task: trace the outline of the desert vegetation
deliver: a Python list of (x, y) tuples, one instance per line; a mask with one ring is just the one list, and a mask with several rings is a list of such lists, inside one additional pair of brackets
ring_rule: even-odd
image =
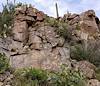
[[(14, 4), (7, 2), (7, 4), (3, 6), (3, 10), (0, 14), (0, 65), (0, 82), (4, 84), (0, 86), (7, 86), (8, 84), (11, 86), (87, 86), (88, 81), (92, 79), (94, 79), (98, 80), (98, 84), (100, 80), (100, 54), (99, 39), (100, 41), (98, 34), (94, 39), (94, 36), (91, 37), (91, 36), (87, 38), (87, 34), (84, 35), (80, 34), (80, 33), (83, 28), (80, 23), (84, 22), (87, 23), (84, 21), (79, 21), (81, 20), (79, 15), (73, 14), (75, 15), (69, 15), (63, 20), (63, 18), (56, 18), (50, 17), (40, 11), (36, 10), (34, 7), (26, 5), (25, 6), (21, 3), (17, 4), (14, 3)], [(62, 61), (62, 63), (60, 66), (59, 70), (50, 70), (38, 68), (31, 67), (36, 63), (39, 67), (44, 66), (48, 67), (48, 69), (51, 64), (56, 68)], [(85, 76), (82, 71), (80, 71), (78, 63), (82, 61), (86, 61), (87, 62), (86, 64), (82, 64), (81, 63), (82, 67), (86, 66), (86, 68), (84, 68), (85, 72), (89, 71), (89, 74), (92, 69), (92, 72), (90, 76), (90, 77)], [(90, 15), (94, 17), (96, 17), (92, 15), (92, 11), (90, 12), (88, 11), (84, 14), (87, 15), (84, 19), (87, 18), (89, 22), (92, 22)], [(87, 41), (87, 49), (85, 46), (83, 41)], [(16, 10), (19, 12), (16, 15), (15, 12), (15, 8), (20, 8)], [(44, 60), (48, 62), (46, 63), (45, 61), (43, 65), (42, 66), (42, 61), (44, 61)], [(15, 27), (14, 30), (14, 34), (12, 34), (13, 27)], [(81, 38), (86, 36), (87, 40)], [(64, 60), (69, 60), (64, 63), (63, 65)], [(86, 29), (91, 26), (84, 27)], [(28, 61), (24, 60), (28, 57)], [(5, 53), (1, 53), (2, 51), (7, 52)], [(16, 68), (20, 66), (23, 66), (20, 68)], [(12, 64), (9, 63), (13, 60)], [(92, 64), (93, 68), (89, 65)], [(18, 61), (19, 64), (15, 63)], [(7, 53), (9, 57), (6, 56)], [(66, 66), (67, 62), (69, 62), (68, 65), (67, 64)], [(24, 66), (28, 66), (24, 68), (23, 69)], [(88, 15), (87, 13), (89, 13), (89, 17)], [(67, 22), (64, 21), (65, 19)], [(16, 26), (13, 25), (16, 24)], [(92, 21), (95, 22), (97, 21)], [(43, 32), (46, 31), (48, 32)], [(94, 42), (93, 44), (91, 43)], [(87, 65), (88, 62), (89, 64)]]

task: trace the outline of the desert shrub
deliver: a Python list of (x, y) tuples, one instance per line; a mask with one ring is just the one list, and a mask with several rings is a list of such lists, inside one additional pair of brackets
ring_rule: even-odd
[(59, 22), (57, 27), (56, 30), (57, 34), (62, 37), (68, 40), (71, 40), (72, 35), (68, 24), (63, 22)]
[(87, 49), (85, 49), (85, 48), (82, 44), (81, 46), (77, 45), (79, 46), (74, 46), (74, 48), (71, 48), (71, 58), (74, 59), (79, 60), (77, 61), (86, 60), (90, 62), (97, 66), (100, 66), (100, 56), (99, 43), (97, 45), (96, 42), (93, 46), (93, 44), (89, 44), (87, 47)]
[(83, 74), (78, 71), (76, 71), (66, 68), (68, 67), (62, 66), (60, 71), (56, 72), (52, 72), (48, 71), (44, 70), (46, 71), (40, 69), (36, 69), (32, 68), (19, 70), (15, 73), (15, 79), (13, 85), (16, 86), (85, 86), (85, 79), (83, 75)]
[(80, 25), (81, 24), (77, 23), (76, 28), (76, 30), (80, 30)]
[(50, 17), (46, 15), (45, 18), (44, 23), (46, 24), (44, 25), (49, 25), (53, 27), (57, 27), (58, 25), (58, 20), (52, 17)]
[(31, 68), (27, 68), (29, 69), (25, 69), (17, 70), (15, 73), (15, 79), (13, 85), (16, 86), (46, 86), (47, 77), (47, 73), (43, 70)]
[(88, 46), (88, 50), (90, 53), (89, 61), (98, 67), (100, 66), (100, 41), (98, 40), (97, 40), (94, 42), (89, 44)]
[(11, 32), (11, 27), (13, 22), (14, 14), (14, 5), (11, 3), (6, 4), (8, 5), (3, 5), (3, 10), (0, 17), (0, 34), (3, 38), (4, 35), (8, 35), (7, 36), (12, 34), (10, 34)]
[(79, 61), (84, 60), (88, 60), (89, 56), (89, 52), (87, 52), (83, 46), (79, 45), (74, 45), (76, 46), (71, 47), (71, 58), (74, 59), (78, 60)]
[(71, 33), (70, 29), (68, 24), (62, 20), (60, 20), (50, 17), (46, 16), (45, 19), (44, 23), (45, 21), (45, 25), (49, 25), (55, 28), (56, 28), (55, 31), (55, 33), (56, 31), (58, 35), (66, 39), (71, 39), (72, 36)]
[(6, 54), (1, 54), (0, 52), (0, 73), (4, 73), (5, 71), (9, 69), (9, 61), (5, 55)]
[(49, 75), (50, 81), (51, 82), (48, 82), (53, 84), (53, 86), (85, 86), (85, 77), (83, 75), (80, 71), (76, 71), (68, 68), (63, 65), (62, 66), (62, 67), (60, 71), (56, 72), (54, 72)]
[(24, 5), (23, 4), (23, 3), (20, 2), (16, 4), (15, 7), (16, 8)]
[(96, 79), (100, 81), (100, 66), (98, 69), (97, 67), (96, 74)]

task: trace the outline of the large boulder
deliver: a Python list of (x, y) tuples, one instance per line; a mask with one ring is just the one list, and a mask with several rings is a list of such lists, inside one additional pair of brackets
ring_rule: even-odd
[(27, 27), (28, 29), (27, 22), (25, 21), (21, 22), (15, 22), (14, 26), (12, 30), (13, 34), (13, 39), (17, 41), (23, 42), (27, 40), (28, 33), (27, 29), (28, 31)]
[(22, 46), (24, 46), (22, 42), (20, 42), (12, 40), (10, 46), (9, 44), (9, 48), (10, 54), (9, 52), (10, 56), (12, 56), (17, 54), (21, 54), (25, 53), (25, 48)]
[(34, 17), (28, 16), (26, 14), (26, 16), (23, 14), (18, 14), (16, 17), (16, 21), (31, 21), (31, 22), (35, 21), (35, 18)]
[(21, 14), (25, 14), (27, 10), (27, 6), (25, 5), (23, 6), (19, 6), (15, 8), (15, 15)]
[(78, 64), (77, 64), (80, 71), (84, 73), (83, 74), (87, 77), (86, 78), (92, 79), (93, 78), (95, 78), (95, 71), (96, 67), (94, 65), (87, 61), (79, 61)]
[(9, 53), (10, 49), (9, 46), (12, 42), (12, 39), (8, 37), (9, 38), (2, 38), (4, 39), (0, 38), (0, 53), (4, 53), (7, 57), (10, 57), (10, 51)]
[(28, 16), (34, 17), (38, 16), (36, 15), (37, 9), (34, 8), (30, 6), (31, 7), (27, 8), (27, 12), (26, 12)]
[[(68, 46), (64, 47), (64, 45), (65, 39), (61, 37), (55, 32), (55, 28), (54, 27), (41, 25), (35, 27), (31, 26), (29, 26), (27, 20), (19, 20), (15, 22), (13, 30), (13, 38), (12, 42), (9, 46), (10, 50), (10, 63), (12, 67), (17, 68), (32, 67), (37, 68), (41, 68), (51, 70), (55, 70), (59, 69), (61, 64), (67, 64), (70, 68), (71, 66), (71, 64), (69, 60), (70, 58), (70, 50)], [(37, 12), (37, 21), (41, 21), (43, 20), (43, 16), (42, 13), (38, 14)], [(33, 15), (28, 15), (31, 16)], [(25, 43), (27, 44), (24, 44)]]
[(33, 34), (33, 37), (32, 34), (30, 34), (29, 37), (29, 41), (31, 49), (36, 49), (40, 50), (42, 47), (42, 42), (41, 38)]
[(35, 27), (31, 28), (33, 27), (28, 28), (29, 34), (28, 43), (29, 47), (27, 48), (32, 50), (28, 50), (26, 54), (26, 52), (24, 53), (20, 53), (21, 51), (16, 54), (12, 55), (11, 58), (11, 62), (12, 66), (16, 68), (31, 67), (41, 68), (46, 69), (55, 70), (59, 69), (60, 65), (63, 64), (68, 64), (66, 65), (71, 66), (71, 64), (69, 60), (70, 56), (70, 52), (69, 47), (66, 46), (66, 47), (63, 46), (65, 41), (62, 37), (57, 36), (57, 33), (55, 32), (55, 28), (48, 26), (38, 26), (36, 27)]
[[(99, 39), (99, 32), (100, 26), (98, 17), (96, 17), (94, 10), (89, 10), (87, 11), (80, 14), (81, 15), (76, 14), (72, 14), (68, 13), (64, 15), (63, 20), (73, 27), (72, 33), (74, 30), (77, 30), (78, 33), (82, 33), (82, 36), (81, 34), (77, 37), (76, 38), (80, 37), (80, 41), (83, 34), (85, 35), (85, 34), (89, 36), (86, 38), (90, 39), (94, 39), (98, 37)], [(78, 35), (76, 32), (75, 35)], [(82, 40), (84, 40), (83, 38)]]
[(21, 8), (17, 8), (17, 12), (15, 16), (16, 16), (15, 19), (13, 30), (13, 38), (12, 42), (9, 46), (10, 50), (9, 49), (10, 55), (10, 60), (11, 66), (15, 68), (32, 67), (47, 69), (54, 70), (59, 69), (60, 65), (64, 63), (69, 65), (70, 67), (71, 65), (71, 64), (69, 60), (70, 56), (70, 52), (69, 47), (64, 47), (65, 38), (59, 37), (55, 31), (55, 28), (50, 26), (38, 25), (34, 27), (34, 24), (33, 26), (31, 25), (35, 22), (33, 21), (37, 22), (35, 23), (43, 21), (44, 17), (44, 13), (35, 9), (35, 8), (30, 7), (26, 8), (24, 6)]
[(37, 12), (36, 16), (37, 14), (37, 20), (39, 21), (43, 21), (44, 17), (44, 13), (40, 11), (41, 12)]
[(34, 44), (34, 39), (32, 39), (36, 36), (37, 36), (39, 40), (41, 37), (41, 41), (43, 41), (43, 43), (49, 43), (53, 46), (51, 47), (56, 47), (57, 45), (62, 46), (63, 46), (65, 40), (63, 39), (65, 38), (59, 37), (58, 38), (56, 31), (55, 33), (55, 28), (54, 28), (50, 26), (39, 26), (35, 28), (31, 28), (29, 35), (29, 44), (33, 44), (32, 43)]
[(80, 24), (80, 29), (86, 33), (88, 33), (88, 34), (93, 36), (97, 33), (99, 32), (98, 26), (97, 26), (95, 18), (95, 12), (93, 10), (89, 10), (85, 12), (83, 12), (80, 16), (81, 19)]
[(30, 22), (37, 21), (43, 21), (44, 19), (44, 15), (45, 15), (42, 11), (38, 11), (37, 9), (32, 7), (32, 6), (27, 7), (26, 5), (22, 6), (18, 6), (16, 9), (15, 7), (15, 20), (24, 21), (32, 21)]
[(32, 50), (25, 54), (17, 55), (12, 56), (10, 62), (11, 60), (11, 63), (12, 67), (17, 68), (32, 67), (37, 68), (41, 68), (51, 70), (58, 70), (60, 67), (60, 65), (65, 64), (67, 64), (70, 68), (71, 66), (71, 64), (69, 60), (69, 49), (65, 48), (62, 48), (59, 47), (55, 48), (52, 52), (50, 51), (45, 50), (45, 49), (40, 51), (38, 50)]

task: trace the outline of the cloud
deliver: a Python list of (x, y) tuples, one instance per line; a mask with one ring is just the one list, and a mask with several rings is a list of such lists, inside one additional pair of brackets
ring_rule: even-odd
[[(58, 0), (59, 14), (61, 16), (63, 16), (65, 12), (66, 13), (68, 11), (74, 13), (80, 13), (87, 10), (92, 9), (96, 11), (97, 16), (99, 16), (100, 18), (100, 0)], [(56, 16), (55, 3), (57, 0), (53, 1), (55, 0), (32, 0), (34, 1), (40, 5), (40, 6), (37, 7), (40, 8), (42, 7), (46, 9), (42, 9), (43, 11), (47, 13), (51, 16)]]
[[(59, 13), (60, 16), (63, 16), (65, 12), (66, 13), (68, 11), (74, 13), (80, 13), (87, 10), (91, 9), (95, 10), (95, 11), (98, 17), (99, 16), (100, 18), (100, 0), (16, 0), (17, 2), (21, 2), (31, 4), (33, 5), (40, 10), (45, 12), (46, 13), (50, 16), (55, 16), (56, 18), (56, 16), (55, 2), (57, 2), (58, 3)], [(1, 4), (2, 3), (6, 3), (6, 0), (0, 0), (0, 6)], [(14, 0), (9, 0), (12, 1)]]

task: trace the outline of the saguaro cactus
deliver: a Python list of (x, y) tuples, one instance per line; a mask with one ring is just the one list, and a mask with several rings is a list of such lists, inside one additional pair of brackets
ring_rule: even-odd
[(14, 6), (16, 2), (16, 1), (17, 0), (14, 0)]
[(59, 18), (58, 6), (56, 2), (55, 7), (56, 5), (56, 10), (57, 18)]
[(7, 6), (8, 4), (8, 0), (7, 1)]

